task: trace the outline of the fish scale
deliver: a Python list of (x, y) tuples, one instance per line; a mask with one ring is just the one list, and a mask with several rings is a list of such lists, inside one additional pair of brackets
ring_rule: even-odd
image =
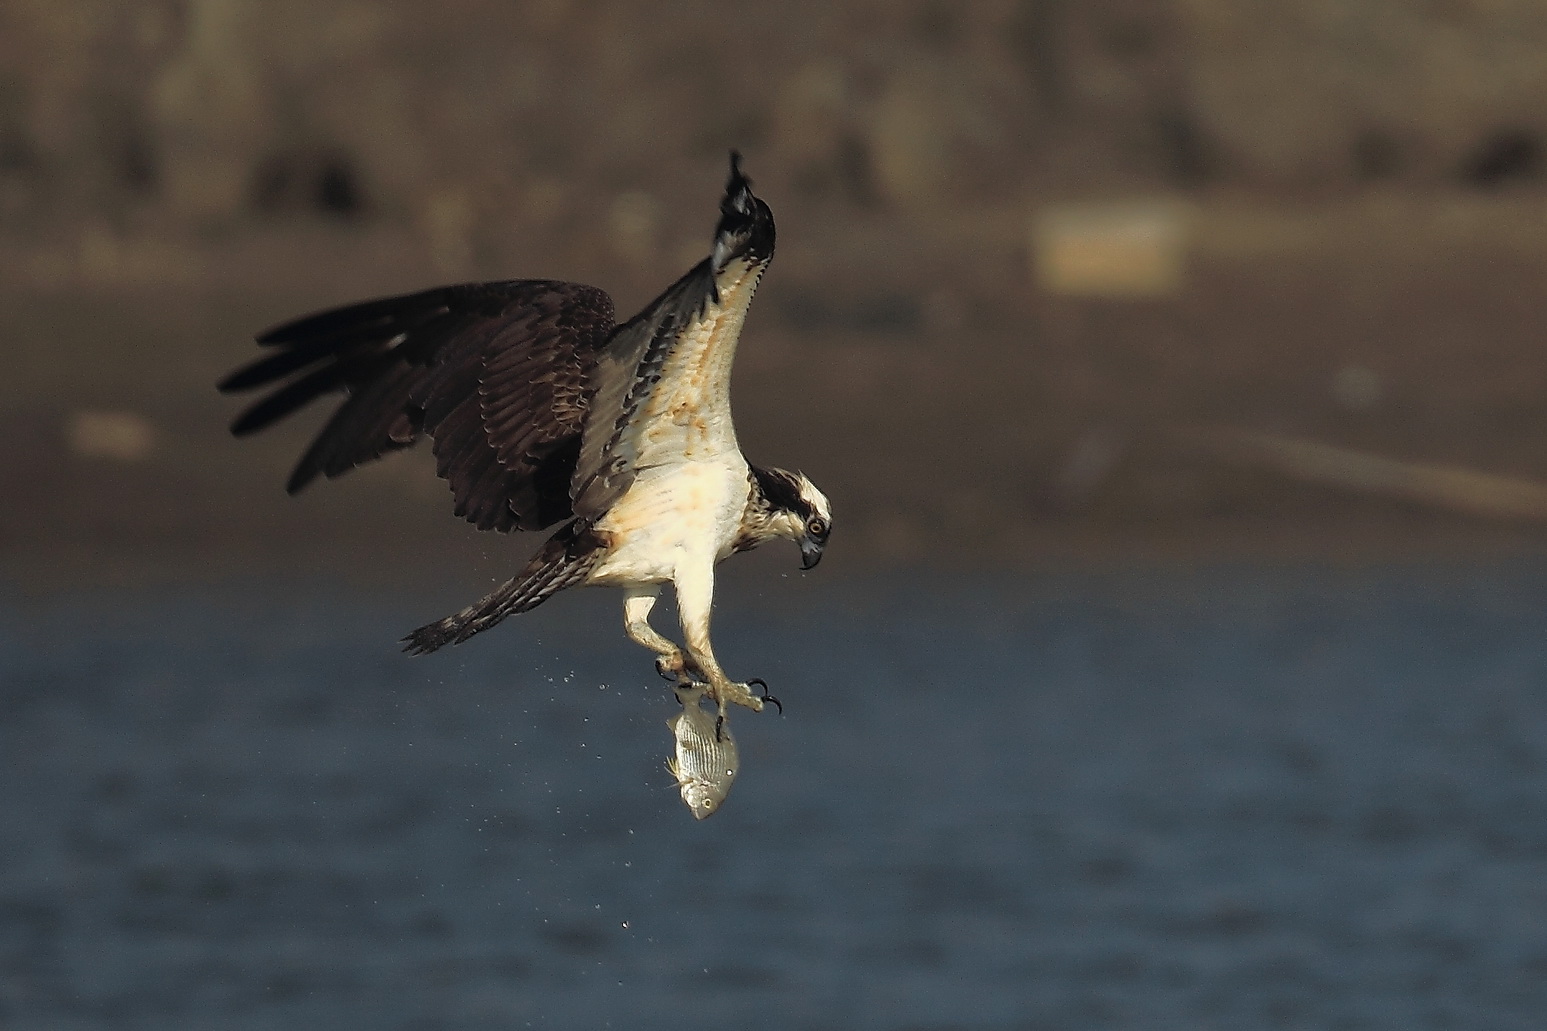
[(704, 684), (677, 686), (675, 693), (684, 710), (667, 721), (674, 735), (675, 755), (667, 761), (667, 768), (677, 780), (682, 798), (696, 819), (702, 820), (717, 811), (727, 795), (739, 770), (739, 754), (728, 720), (718, 720), (718, 713), (703, 708), (700, 703), (705, 694)]

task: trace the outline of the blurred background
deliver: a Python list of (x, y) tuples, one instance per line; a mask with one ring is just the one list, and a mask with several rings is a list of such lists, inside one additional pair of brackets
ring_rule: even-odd
[(8, 565), (100, 564), (245, 562), (281, 549), (315, 562), (409, 525), (423, 551), (457, 546), (443, 488), (416, 454), (295, 505), (274, 489), (312, 426), (239, 447), (220, 430), (237, 407), (210, 384), (251, 355), (254, 332), (307, 310), (448, 281), (533, 276), (597, 283), (633, 312), (705, 251), (729, 148), (737, 147), (780, 220), (779, 262), (762, 290), (737, 372), (737, 415), (755, 460), (802, 466), (834, 495), (845, 530), (833, 565), (968, 559), (995, 566), (1092, 555), (1275, 548), (1356, 554), (1496, 545), (1534, 549), (1547, 499), (1503, 512), (1330, 474), (1286, 474), (1284, 456), (1223, 446), (1231, 434), (1258, 433), (1510, 477), (1547, 478), (1546, 352), (1537, 337), (1544, 310), (1547, 14), (1532, 2), (1296, 4), (985, 2), (828, 5), (535, 3), (17, 2), (0, 10), (0, 329), (6, 342), (3, 544)]
[[(1547, 8), (1530, 0), (813, 2), (6, 0), (0, 27), (0, 747), (15, 775), (0, 794), (0, 1027), (664, 1026), (687, 997), (704, 1020), (753, 1027), (1533, 1027), (1547, 1008), (1547, 616), (1547, 347)], [(313, 309), (460, 280), (551, 277), (602, 285), (627, 315), (706, 253), (731, 147), (779, 219), (779, 249), (743, 335), (734, 395), (748, 457), (806, 471), (833, 497), (838, 529), (823, 567), (802, 578), (787, 548), (728, 564), (716, 636), (731, 672), (769, 678), (790, 716), (739, 721), (747, 771), (722, 815), (692, 826), (659, 770), (671, 700), (618, 630), (615, 597), (563, 598), (450, 656), (408, 664), (392, 641), (505, 578), (531, 546), (459, 525), (423, 448), (287, 499), (281, 486), (321, 413), (239, 443), (225, 429), (241, 405), (212, 384), (255, 355), (254, 332)]]

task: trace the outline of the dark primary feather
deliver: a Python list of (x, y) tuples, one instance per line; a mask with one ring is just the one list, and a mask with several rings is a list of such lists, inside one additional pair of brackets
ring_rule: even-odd
[(296, 467), (287, 487), (294, 494), (319, 474), (331, 478), (389, 451), (409, 446), (424, 432), (433, 438), (438, 471), (451, 485), (458, 513), (484, 529), (537, 529), (570, 515), (568, 491), (590, 395), (589, 372), (613, 328), (613, 306), (605, 291), (557, 281), (524, 280), (444, 287), (323, 312), (276, 327), (258, 338), (274, 352), (233, 374), (219, 386), (225, 391), (274, 388), (239, 417), (232, 430), (239, 435), (260, 430), (319, 397), (339, 391), (346, 395)]

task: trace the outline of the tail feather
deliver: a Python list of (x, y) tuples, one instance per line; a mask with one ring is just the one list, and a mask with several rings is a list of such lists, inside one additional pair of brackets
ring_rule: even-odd
[(532, 558), (522, 572), (479, 601), (453, 615), (418, 628), (402, 639), (405, 651), (411, 654), (426, 654), (447, 645), (460, 644), (476, 634), (497, 624), (510, 615), (530, 610), (561, 590), (584, 582), (602, 554), (601, 540), (588, 528), (580, 528), (577, 520), (563, 527)]

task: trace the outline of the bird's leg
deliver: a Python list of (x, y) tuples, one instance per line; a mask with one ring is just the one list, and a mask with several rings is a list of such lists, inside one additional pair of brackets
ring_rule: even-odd
[(695, 680), (697, 671), (681, 648), (655, 630), (647, 619), (659, 595), (659, 587), (655, 585), (625, 587), (624, 612), (626, 633), (631, 640), (657, 653), (656, 668), (659, 674), (668, 680), (689, 681)]
[(714, 585), (713, 560), (709, 559), (701, 563), (684, 563), (678, 567), (674, 581), (688, 661), (708, 684), (707, 692), (719, 708), (719, 722), (723, 723), (728, 704), (736, 703), (760, 712), (764, 706), (764, 699), (753, 694), (748, 685), (731, 681), (721, 668), (714, 655), (710, 641), (710, 615)]

